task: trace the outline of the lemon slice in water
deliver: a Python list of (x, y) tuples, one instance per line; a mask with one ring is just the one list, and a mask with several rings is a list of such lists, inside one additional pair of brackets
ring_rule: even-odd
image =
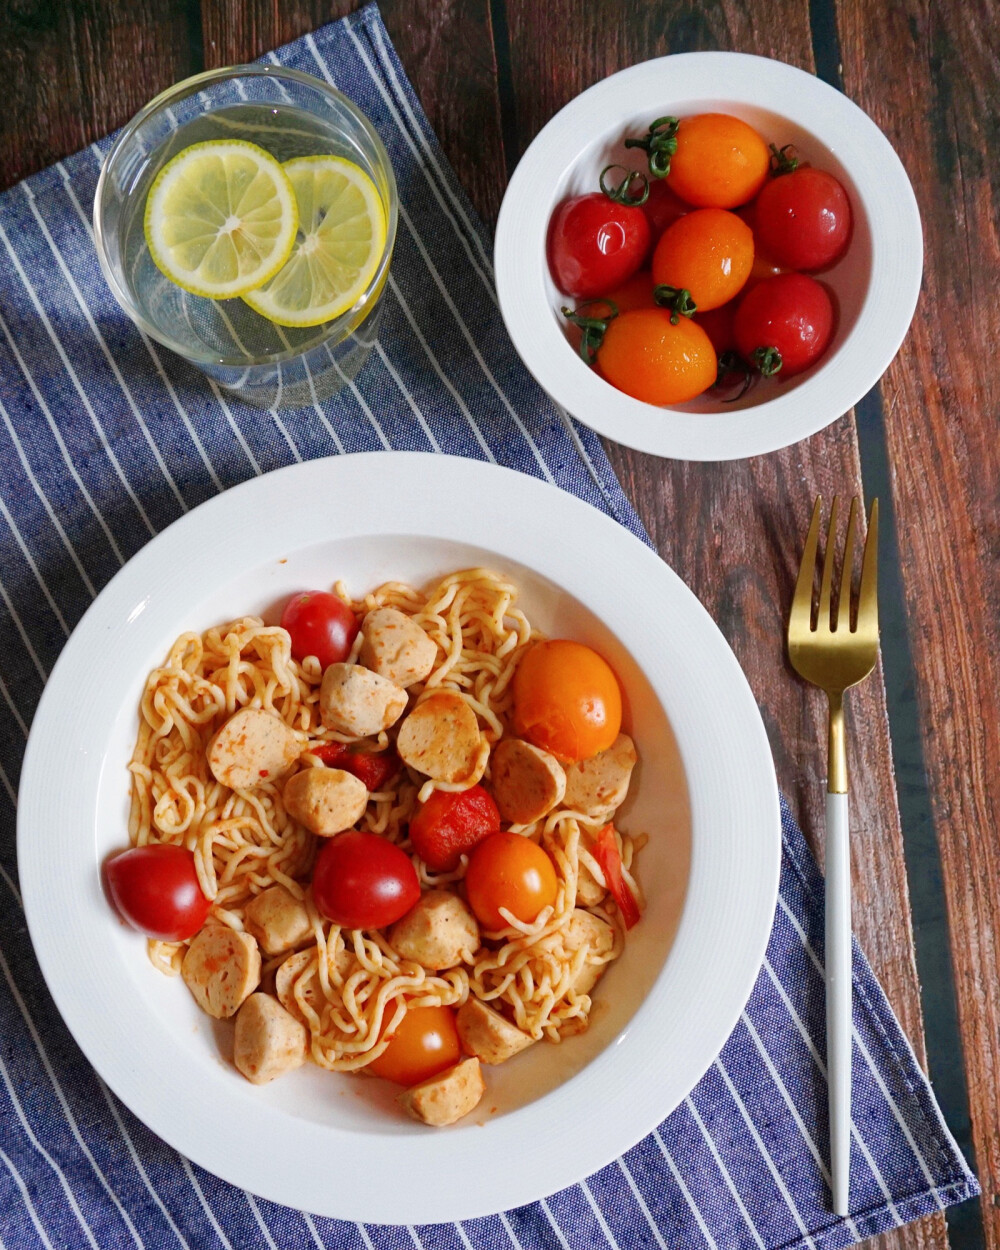
[(145, 238), (155, 263), (168, 278), (191, 293), (215, 299), (238, 297), (270, 280), (282, 267), (294, 246), (298, 224), (295, 192), (281, 164), (261, 147), (240, 139), (199, 142), (183, 150), (160, 171), (148, 193), (144, 221)]
[(386, 238), (386, 221), (382, 200), (371, 178), (357, 165), (341, 157), (328, 155), (298, 158), (285, 162), (283, 168), (293, 186), (298, 208), (299, 224), (295, 245), (283, 269), (265, 285), (244, 296), (245, 302), (265, 318), (284, 327), (310, 327), (329, 321), (351, 308), (369, 285), (383, 255)]

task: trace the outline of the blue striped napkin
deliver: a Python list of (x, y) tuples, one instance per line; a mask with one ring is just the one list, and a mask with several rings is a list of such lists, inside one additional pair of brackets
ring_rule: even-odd
[(180, 1157), (130, 1114), (83, 1059), (55, 1010), (32, 954), (17, 888), (14, 843), (16, 790), (25, 740), (42, 687), (69, 632), (110, 576), (155, 533), (221, 489), (291, 461), (337, 453), (397, 448), (456, 453), (512, 466), (577, 494), (646, 538), (595, 437), (554, 408), (526, 373), (503, 330), (493, 289), (489, 237), (457, 184), (394, 54), (374, 6), (270, 55), (271, 60), (333, 81), (362, 107), (385, 140), (398, 180), (403, 209), (379, 348), (353, 386), (314, 409), (263, 413), (227, 398), (192, 369), (140, 335), (112, 300), (99, 271), (90, 232), (90, 207), (107, 140), (41, 173), (0, 197), (0, 682), (0, 1030), (0, 1242), (6, 1247), (282, 1247), (558, 1248), (621, 1247), (838, 1248), (975, 1195), (980, 1190), (943, 1122), (931, 1091), (864, 957), (854, 949), (853, 1217), (842, 1221), (827, 1212), (822, 889), (817, 867), (786, 807), (779, 905), (762, 973), (736, 1029), (701, 1083), (659, 1129), (593, 1177), (529, 1206), (456, 1225), (410, 1228), (353, 1225), (283, 1208), (240, 1191)]

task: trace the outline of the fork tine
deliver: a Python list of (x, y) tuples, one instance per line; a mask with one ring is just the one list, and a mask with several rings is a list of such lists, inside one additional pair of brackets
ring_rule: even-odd
[(834, 496), (832, 504), (825, 548), (817, 622), (817, 629), (832, 629), (831, 604), (832, 582), (837, 543), (837, 526), (839, 506), (839, 498)]
[(822, 498), (817, 496), (803, 552), (789, 619), (789, 630), (797, 630), (808, 631), (811, 627), (813, 586), (821, 516)]
[(837, 613), (837, 620), (833, 629), (839, 629), (842, 621), (846, 630), (851, 631), (851, 596), (853, 561), (857, 524), (858, 500), (855, 496), (851, 502), (844, 551), (840, 590)]
[(877, 594), (878, 501), (876, 497), (872, 503), (864, 551), (858, 603), (857, 629), (878, 630)]

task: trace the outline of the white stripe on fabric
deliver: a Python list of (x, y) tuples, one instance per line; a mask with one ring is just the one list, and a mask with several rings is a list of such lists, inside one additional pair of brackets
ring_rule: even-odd
[(7, 687), (1, 676), (0, 679), (0, 691), (11, 710), (26, 739), (29, 733), (28, 727), (17, 708)]
[(20, 908), (23, 912), (23, 900), (16, 886), (2, 865), (0, 865), (0, 874), (16, 899)]
[(474, 1250), (474, 1249), (460, 1222), (455, 1222), (454, 1226), (464, 1247), (468, 1250)]
[(54, 1250), (40, 1221), (33, 1203), (28, 1189), (12, 1161), (1, 1148), (0, 1155), (8, 1169), (16, 1186), (20, 1192), (27, 1211), (40, 1239), (49, 1250)]
[[(310, 391), (313, 408), (334, 441), (340, 454), (345, 454), (344, 445), (321, 407), (316, 390), (313, 375), (304, 355), (301, 356), (301, 363), (305, 369)], [(276, 326), (277, 333), (287, 350), (291, 350), (291, 345), (286, 335), (281, 328)]]
[[(194, 1174), (190, 1161), (183, 1154), (178, 1154), (178, 1158), (207, 1216), (210, 1223), (226, 1250), (235, 1250), (232, 1246), (215, 1217), (208, 1203), (203, 1191)], [(200, 1246), (197, 1250), (204, 1250)]]
[(647, 1205), (630, 1171), (623, 1158), (619, 1157), (616, 1161), (645, 1217), (652, 1233), (662, 1250), (668, 1249)]
[(244, 1190), (243, 1193), (259, 1226), (270, 1249), (271, 1250), (279, 1250), (270, 1233), (263, 1219), (263, 1217), (252, 1194)]
[[(827, 1081), (827, 1069), (805, 1025), (788, 996), (769, 961), (765, 957), (764, 966), (768, 973), (818, 1069), (824, 1081)], [(893, 1201), (891, 1193), (880, 1170), (852, 1119), (851, 1126), (853, 1138), (857, 1143), (895, 1219), (902, 1223)], [(826, 1178), (829, 1184), (830, 1179), (828, 1172)]]
[(507, 1218), (505, 1212), (498, 1212), (499, 1218), (510, 1238), (515, 1250), (523, 1250), (522, 1246)]
[(32, 1130), (16, 1094), (7, 1069), (0, 1053), (0, 1079), (2, 1079), (16, 1113), (31, 1143), (40, 1155), (44, 1158), (58, 1178), (73, 1211), (87, 1238), (94, 1250), (101, 1250), (96, 1241), (91, 1230), (80, 1209), (68, 1181), (56, 1162), (41, 1143)]
[[(467, 239), (443, 199), (438, 185), (421, 156), (401, 119), (390, 94), (375, 70), (364, 49), (350, 25), (346, 28), (356, 47), (369, 75), (385, 102), (401, 136), (411, 151), (417, 168), (421, 171), (439, 206), (454, 228), (455, 233), (473, 268), (480, 277), (493, 303), (497, 304), (497, 297), (492, 285), (490, 267), (487, 261), (488, 272), (484, 274), (480, 268)], [(306, 35), (306, 43), (330, 85), (336, 86), (328, 67), (319, 54), (312, 36)]]
[[(483, 373), (527, 442), (546, 480), (554, 485), (554, 479), (537, 445), (529, 433), (479, 351), (474, 338), (452, 299), (450, 294), (405, 209), (401, 202), (399, 206), (399, 218), (406, 226), (426, 266), (463, 336), (469, 345)], [(306, 40), (328, 83), (335, 87), (335, 82), (321, 58), (311, 37), (307, 35)], [(461, 240), (462, 236), (456, 225), (456, 236)], [(356, 37), (350, 32), (356, 43)]]
[(0, 595), (10, 614), (32, 660), (44, 684), (47, 680), (48, 675), (37, 654), (18, 614), (0, 579)]
[(16, 793), (4, 769), (0, 766), (0, 781), (7, 793), (15, 810), (17, 806), (17, 798)]
[(692, 1098), (688, 1096), (685, 1101), (714, 1158), (717, 1165), (754, 1239), (761, 1250), (767, 1250), (744, 1204), (724, 1163), (713, 1139), (707, 1130), (696, 1108)]
[[(415, 336), (435, 371), (462, 411), (474, 436), (491, 462), (496, 463), (495, 458), (471, 412), (455, 387), (445, 373), (436, 356), (431, 350), (417, 323), (407, 302), (402, 295), (390, 272), (388, 282)], [(438, 446), (412, 396), (398, 377), (383, 350), (382, 356), (409, 404), (418, 417), (433, 446)]]
[(83, 1137), (43, 1045), (37, 1030), (18, 989), (4, 956), (0, 951), (0, 968), (22, 1015), (71, 1131), (88, 1162), (122, 1218), (136, 1244), (141, 1247), (145, 1245), (127, 1212), (99, 1167)]
[(745, 1105), (721, 1060), (716, 1058), (714, 1066), (722, 1077), (774, 1181), (808, 1246), (815, 1250), (815, 1243), (804, 1222), (797, 1207), (790, 1194)]
[(21, 184), (32, 212), (60, 269), (84, 314), (92, 334), (101, 348), (137, 421), (163, 475), (183, 511), (187, 513), (188, 507), (151, 434), (130, 390), (127, 385), (108, 347), (95, 322), (88, 305), (38, 209), (35, 199), (26, 182)]
[(424, 432), (431, 446), (435, 452), (441, 452), (441, 448), (418, 405), (393, 366), (387, 354), (380, 343), (376, 341), (375, 350), (406, 400)]
[(580, 1181), (580, 1187), (588, 1202), (609, 1245), (615, 1250), (620, 1250), (617, 1241), (613, 1235), (592, 1193), (586, 1180)]
[(368, 1250), (376, 1250), (363, 1224), (358, 1223), (357, 1227), (363, 1239)]
[(44, 507), (53, 525), (60, 537), (91, 597), (96, 597), (96, 591), (88, 576), (84, 567), (57, 517), (47, 496), (42, 490), (33, 472), (16, 431), (1, 400), (0, 403), (0, 415), (13, 442), (22, 466), (36, 495)]
[(653, 1130), (653, 1135), (673, 1176), (707, 1243), (714, 1250), (719, 1250), (716, 1243), (705, 1223), (699, 1208), (687, 1187), (671, 1155), (661, 1137), (658, 1128)]
[(384, 431), (353, 379), (347, 377), (330, 348), (329, 344), (325, 344), (325, 348), (327, 355), (342, 381), (350, 389), (375, 431), (385, 450), (392, 450), (391, 444)]
[(1, 496), (0, 499), (0, 509), (26, 561), (29, 565), (51, 609), (59, 622), (64, 634), (68, 637), (70, 631), (68, 626), (37, 566), (14, 520)]
[[(890, 1093), (872, 1058), (852, 1021), (852, 1035), (867, 1063), (922, 1172), (940, 1209), (944, 1208), (933, 1177), (923, 1153), (919, 1148), (896, 1102)], [(825, 970), (800, 923), (779, 892), (778, 901), (797, 933), (804, 948), (821, 977), (825, 977)], [(860, 1145), (863, 1140), (855, 1125), (855, 1134)]]
[(303, 1211), (301, 1214), (304, 1221), (312, 1236), (314, 1241), (320, 1250), (327, 1250), (325, 1243), (320, 1236), (309, 1213)]
[(27, 276), (2, 227), (0, 227), (0, 238), (43, 325), (66, 371), (73, 383), (89, 416), (105, 452), (128, 495), (152, 537), (156, 532), (138, 497), (127, 478), (109, 442), (106, 434), (72, 364), (41, 303), (39, 296)]
[(558, 1224), (545, 1199), (543, 1198), (539, 1200), (540, 1206), (545, 1213), (560, 1243), (564, 1250), (571, 1250), (562, 1231)]
[[(153, 1185), (114, 1102), (112, 1094), (100, 1076), (95, 1071), (95, 1077), (136, 1167), (155, 1203), (162, 1213), (181, 1246), (188, 1247), (188, 1243), (181, 1234), (169, 1212)], [(155, 1250), (162, 1250), (159, 1246)]]
[[(439, 181), (430, 180), (433, 188), (443, 188), (457, 215), (467, 228), (469, 236), (477, 249), (485, 267), (485, 272), (479, 270), (496, 305), (497, 301), (495, 290), (493, 263), (479, 232), (469, 218), (449, 176), (452, 172), (438, 162), (433, 144), (417, 118), (396, 72), (392, 55), (386, 47), (380, 22), (369, 26), (381, 55), (380, 59), (390, 81), (393, 93), (412, 124), (413, 130), (427, 159), (433, 166)], [(348, 27), (357, 42), (353, 27)], [(473, 260), (473, 265), (478, 271), (478, 266)]]
[(249, 461), (256, 476), (261, 476), (263, 471), (257, 460), (239, 429), (236, 423), (228, 403), (223, 397), (220, 387), (212, 378), (205, 374), (213, 394), (222, 408), (229, 424)]
[[(109, 527), (79, 475), (74, 464), (51, 412), (21, 354), (2, 314), (0, 314), (0, 328), (5, 336), (41, 410), (45, 416), (48, 424), (73, 479), (101, 527), (120, 565), (124, 564), (124, 557)], [(6, 244), (6, 238), (0, 226), (0, 236)]]

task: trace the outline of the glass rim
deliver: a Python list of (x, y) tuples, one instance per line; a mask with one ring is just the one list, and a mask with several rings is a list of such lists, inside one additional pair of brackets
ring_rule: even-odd
[(249, 358), (245, 356), (228, 357), (208, 351), (196, 353), (151, 322), (136, 304), (115, 273), (108, 257), (103, 207), (111, 170), (141, 126), (153, 116), (210, 83), (242, 77), (252, 77), (290, 80), (335, 100), (350, 112), (371, 143), (386, 184), (386, 240), (379, 263), (365, 290), (353, 305), (328, 324), (335, 327), (347, 323), (350, 331), (359, 327), (364, 318), (358, 319), (358, 314), (381, 294), (394, 246), (398, 220), (398, 193), (393, 168), (384, 144), (369, 120), (356, 104), (333, 86), (312, 75), (279, 65), (246, 64), (208, 70), (179, 81), (152, 98), (122, 129), (103, 160), (94, 196), (93, 225), (95, 248), (103, 275), (116, 301), (141, 331), (194, 365), (207, 364), (237, 368), (280, 363), (295, 359), (327, 341), (336, 331), (301, 346)]

